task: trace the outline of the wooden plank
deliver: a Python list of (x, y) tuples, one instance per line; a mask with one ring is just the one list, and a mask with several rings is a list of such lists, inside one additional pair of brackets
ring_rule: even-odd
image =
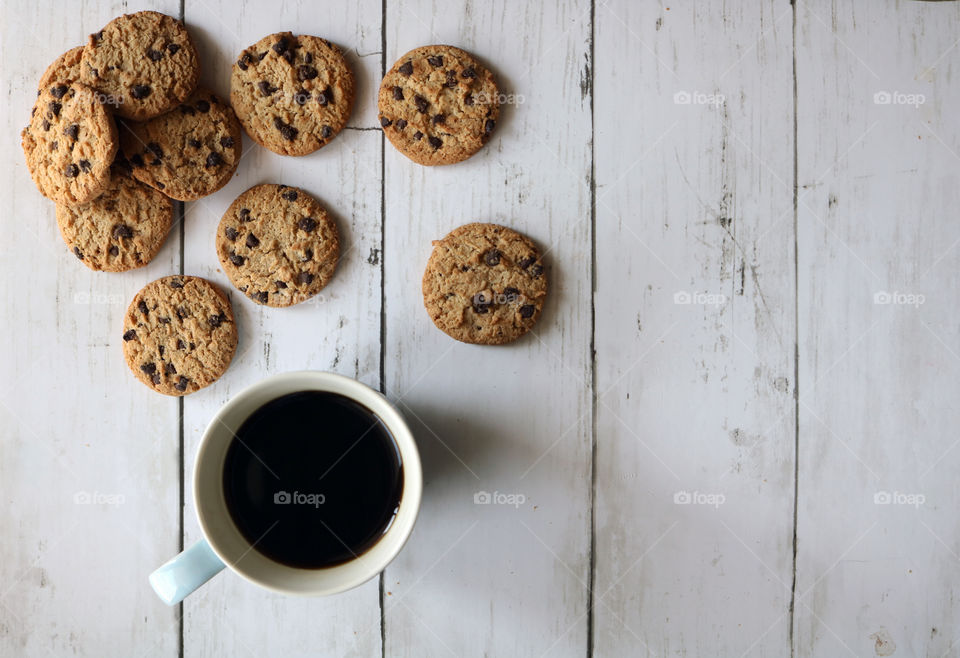
[[(0, 7), (0, 21), (5, 27), (0, 49), (4, 102), (0, 108), (0, 124), (8, 137), (0, 145), (0, 178), (5, 181), (5, 219), (0, 225), (4, 249), (0, 325), (7, 346), (0, 354), (0, 480), (4, 488), (2, 558), (0, 562), (0, 655), (134, 656), (141, 652), (175, 657), (179, 640), (175, 612), (161, 603), (146, 583), (149, 571), (178, 549), (179, 460), (176, 401), (153, 393), (136, 381), (123, 360), (120, 338), (123, 312), (138, 289), (150, 280), (177, 270), (180, 237), (175, 229), (153, 262), (143, 269), (117, 274), (88, 271), (64, 246), (56, 225), (54, 204), (40, 195), (31, 181), (18, 140), (36, 98), (36, 83), (48, 64), (124, 11), (135, 11), (141, 3), (104, 2), (76, 14), (49, 0), (25, 5), (8, 3)], [(178, 2), (150, 3), (156, 9), (178, 16)]]
[(793, 523), (794, 363), (792, 15), (787, 2), (758, 3), (598, 3), (596, 11), (596, 231), (597, 253), (596, 328), (597, 372), (596, 538), (593, 655), (785, 655), (789, 650)]
[(800, 386), (800, 497), (795, 650), (801, 655), (958, 655), (957, 574), (960, 534), (955, 520), (960, 493), (956, 486), (958, 411), (955, 392), (960, 369), (956, 271), (960, 261), (955, 215), (960, 195), (956, 183), (960, 147), (958, 55), (958, 5), (951, 3), (870, 3), (854, 6), (817, 0), (798, 4), (797, 69), (798, 74)]
[[(453, 44), (472, 52), (491, 68), (505, 93), (523, 96), (524, 104), (504, 106), (494, 139), (472, 159), (450, 167), (422, 168), (386, 145), (386, 395), (399, 403), (414, 427), (425, 464), (425, 495), (420, 519), (408, 546), (385, 574), (386, 655), (583, 655), (587, 644), (587, 584), (589, 575), (590, 375), (590, 104), (587, 62), (590, 6), (587, 1), (459, 3), (405, 0), (387, 3), (387, 66), (413, 47), (434, 43)], [(420, 282), (433, 240), (470, 221), (493, 221), (521, 230), (549, 252), (550, 300), (535, 333), (509, 346), (487, 347), (458, 344), (434, 327), (422, 305)], [(475, 505), (473, 495), (482, 491), (526, 497), (521, 505)]]
[[(225, 377), (209, 390), (185, 399), (185, 427), (187, 495), (185, 519), (187, 545), (199, 537), (189, 486), (196, 448), (203, 429), (217, 408), (241, 389), (273, 373), (302, 369), (330, 370), (378, 386), (380, 367), (380, 140), (379, 133), (347, 129), (329, 146), (302, 158), (280, 157), (244, 139), (245, 153), (234, 180), (217, 194), (187, 206), (185, 272), (209, 278), (230, 291), (241, 334), (237, 355)], [(267, 593), (228, 573), (222, 574), (184, 603), (184, 652), (185, 656), (228, 653), (234, 655), (379, 655), (381, 650), (378, 583), (376, 579), (348, 593), (325, 599), (294, 599)], [(272, 309), (257, 305), (232, 288), (219, 266), (214, 245), (215, 228), (230, 202), (246, 188), (266, 181), (301, 187), (317, 197), (336, 219), (342, 240), (342, 258), (333, 281), (315, 298), (291, 309)], [(343, 46), (360, 85), (351, 127), (372, 123), (373, 90), (379, 78), (381, 3), (369, 0), (321, 13), (308, 4), (290, 6), (206, 0), (187, 3), (187, 22), (201, 35), (200, 49), (207, 66), (204, 81), (225, 96), (229, 90), (229, 69), (240, 50), (268, 34), (286, 30), (325, 37)]]

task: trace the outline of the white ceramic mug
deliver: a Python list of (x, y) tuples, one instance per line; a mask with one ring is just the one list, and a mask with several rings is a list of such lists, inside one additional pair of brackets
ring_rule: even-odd
[[(205, 537), (150, 574), (150, 583), (158, 595), (169, 605), (176, 604), (226, 567), (253, 583), (269, 590), (290, 595), (330, 595), (356, 587), (380, 573), (400, 551), (412, 531), (419, 509), (422, 491), (422, 474), (419, 456), (413, 436), (400, 413), (383, 395), (358, 381), (336, 374), (312, 371), (301, 371), (276, 375), (246, 389), (223, 406), (210, 422), (201, 440), (194, 469), (193, 492), (199, 524)], [(255, 549), (242, 535), (228, 512), (222, 484), (225, 458), (237, 430), (252, 413), (271, 400), (297, 391), (320, 391), (336, 393), (358, 402), (379, 417), (393, 437), (399, 450), (403, 472), (403, 487), (398, 511), (387, 531), (373, 546), (355, 558), (338, 565), (316, 569), (295, 568), (273, 561)]]

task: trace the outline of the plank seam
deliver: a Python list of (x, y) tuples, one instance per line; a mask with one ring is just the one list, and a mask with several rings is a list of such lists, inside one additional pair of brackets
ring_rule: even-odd
[(590, 304), (591, 322), (590, 345), (591, 388), (590, 483), (590, 543), (588, 563), (586, 657), (592, 658), (594, 639), (594, 595), (596, 560), (596, 499), (597, 477), (597, 406), (596, 306), (597, 278), (596, 207), (596, 177), (594, 96), (595, 98), (595, 0), (591, 0), (588, 41), (589, 89), (590, 122), (591, 126), (590, 149), (590, 228), (591, 250), (591, 291)]
[(798, 164), (798, 91), (797, 68), (797, 9), (795, 0), (790, 0), (792, 8), (792, 64), (793, 86), (793, 192), (794, 266), (794, 328), (795, 332), (794, 357), (794, 420), (793, 511), (792, 560), (792, 576), (789, 609), (788, 639), (791, 658), (795, 657), (795, 612), (797, 577), (798, 521), (799, 469), (799, 335), (799, 271), (798, 206), (799, 202), (798, 187), (799, 183)]
[[(383, 131), (375, 128), (380, 131), (380, 222), (380, 268), (381, 284), (379, 381), (379, 389), (382, 394), (386, 395), (385, 365), (386, 361), (386, 316), (385, 263), (386, 259), (385, 238), (386, 216), (385, 191), (385, 136)], [(385, 569), (379, 574), (378, 591), (378, 597), (380, 624), (381, 658), (386, 658), (385, 595)], [(381, 79), (386, 75), (386, 40), (387, 0), (381, 0)]]

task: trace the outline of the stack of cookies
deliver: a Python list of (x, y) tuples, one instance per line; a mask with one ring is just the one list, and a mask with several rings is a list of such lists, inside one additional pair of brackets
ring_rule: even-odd
[[(258, 144), (280, 155), (303, 156), (328, 145), (347, 124), (354, 102), (354, 76), (339, 47), (322, 38), (285, 32), (266, 36), (241, 52), (233, 65), (229, 103), (199, 85), (200, 64), (194, 43), (181, 21), (157, 12), (145, 11), (116, 18), (81, 46), (65, 52), (42, 74), (29, 125), (22, 131), (22, 144), (31, 176), (42, 194), (54, 201), (61, 235), (72, 253), (91, 270), (120, 272), (144, 266), (158, 253), (173, 223), (173, 201), (194, 201), (222, 189), (236, 172), (242, 153), (242, 129)], [(539, 317), (547, 289), (540, 252), (529, 239), (503, 226), (476, 223), (461, 227), (436, 243), (421, 285), (426, 307), (435, 325), (456, 340), (481, 344), (505, 344), (528, 332)], [(314, 296), (331, 280), (341, 253), (337, 225), (317, 200), (300, 188), (264, 183), (244, 192), (229, 207), (216, 230), (217, 258), (232, 284), (255, 303), (273, 307), (292, 306)], [(453, 164), (473, 156), (490, 140), (499, 115), (499, 92), (491, 73), (465, 51), (449, 46), (425, 46), (404, 54), (386, 74), (377, 93), (380, 123), (388, 140), (411, 161), (426, 166)], [(125, 315), (122, 339), (126, 361), (137, 378), (157, 392), (180, 396), (208, 386), (225, 372), (236, 350), (238, 335), (229, 298), (213, 284), (198, 277), (175, 275), (152, 281), (135, 296)]]

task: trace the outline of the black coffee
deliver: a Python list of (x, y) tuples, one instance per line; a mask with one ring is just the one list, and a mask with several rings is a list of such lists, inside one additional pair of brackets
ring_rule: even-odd
[(257, 409), (242, 425), (228, 449), (224, 466), (223, 485), (228, 511), (241, 533), (260, 553), (277, 562), (299, 568), (321, 568), (349, 561), (374, 545), (391, 524), (400, 503), (403, 484), (402, 466), (397, 445), (385, 425), (373, 412), (353, 400), (334, 393), (305, 391), (282, 396)]

